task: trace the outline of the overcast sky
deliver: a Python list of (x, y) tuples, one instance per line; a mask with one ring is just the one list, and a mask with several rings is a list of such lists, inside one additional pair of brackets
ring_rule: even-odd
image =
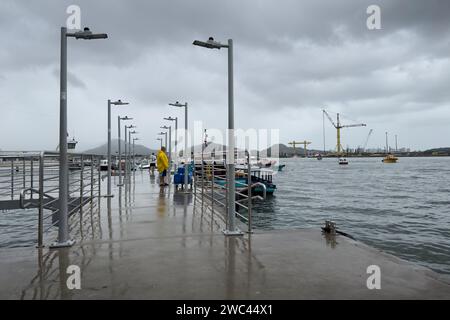
[[(81, 7), (82, 26), (89, 26), (92, 31), (107, 32), (110, 39), (94, 41), (69, 39), (68, 58), (69, 81), (68, 88), (69, 134), (75, 136), (79, 142), (78, 150), (84, 150), (106, 142), (106, 102), (108, 98), (130, 101), (131, 106), (113, 108), (113, 137), (117, 136), (117, 114), (134, 117), (143, 144), (152, 148), (157, 147), (156, 135), (166, 116), (177, 116), (183, 121), (183, 110), (166, 106), (176, 100), (189, 102), (190, 124), (200, 119), (206, 128), (225, 128), (227, 116), (227, 50), (208, 50), (191, 45), (194, 39), (206, 40), (211, 35), (218, 41), (234, 40), (235, 100), (236, 128), (279, 128), (281, 142), (306, 139), (313, 142), (311, 148), (323, 148), (321, 109), (327, 109), (333, 117), (340, 111), (344, 125), (363, 121), (368, 127), (344, 129), (342, 145), (354, 147), (362, 145), (370, 129), (374, 130), (367, 147), (384, 146), (384, 131), (389, 131), (393, 145), (394, 135), (398, 135), (399, 146), (420, 149), (450, 145), (450, 1), (393, 0), (383, 1), (376, 0), (246, 1), (181, 0), (119, 1), (1, 0), (0, 5), (0, 99), (1, 103), (0, 150), (54, 150), (58, 143), (59, 113), (59, 62), (60, 28), (67, 20), (66, 8), (73, 3)], [(381, 7), (381, 30), (368, 30), (366, 8), (374, 3)], [(327, 150), (335, 146), (335, 131), (326, 119), (326, 136)]]

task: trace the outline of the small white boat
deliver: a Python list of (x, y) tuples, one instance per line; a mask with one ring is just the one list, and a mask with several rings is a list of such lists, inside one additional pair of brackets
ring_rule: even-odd
[(339, 158), (339, 163), (338, 161), (339, 165), (348, 165), (348, 162), (346, 158)]

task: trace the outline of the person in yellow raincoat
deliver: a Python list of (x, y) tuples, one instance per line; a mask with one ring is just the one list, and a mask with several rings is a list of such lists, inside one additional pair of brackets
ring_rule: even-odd
[(161, 150), (158, 152), (156, 161), (157, 163), (157, 167), (159, 174), (159, 178), (160, 176), (159, 182), (160, 186), (166, 186), (169, 184), (166, 182), (167, 172), (168, 168), (169, 170), (169, 163), (168, 158), (166, 154), (166, 148), (161, 146)]

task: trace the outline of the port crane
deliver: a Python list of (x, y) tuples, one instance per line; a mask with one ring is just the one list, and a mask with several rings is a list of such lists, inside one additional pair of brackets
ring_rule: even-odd
[(304, 153), (305, 159), (307, 156), (307, 145), (313, 143), (305, 140), (303, 141), (298, 141), (300, 142), (294, 141), (287, 143), (291, 145), (292, 145), (294, 149), (294, 154), (297, 155), (296, 149), (296, 145), (304, 145)]
[(326, 110), (323, 110), (323, 112), (327, 117), (334, 127), (336, 128), (337, 132), (337, 143), (336, 147), (338, 156), (339, 154), (340, 156), (342, 152), (341, 151), (343, 148), (341, 144), (340, 131), (342, 128), (346, 128), (357, 127), (366, 126), (366, 124), (360, 124), (342, 125), (340, 122), (340, 115), (341, 114), (337, 113), (337, 122), (335, 123), (331, 117), (327, 112)]
[(368, 134), (363, 147), (362, 152), (365, 152), (369, 139), (373, 131), (373, 129), (370, 129), (370, 130)]

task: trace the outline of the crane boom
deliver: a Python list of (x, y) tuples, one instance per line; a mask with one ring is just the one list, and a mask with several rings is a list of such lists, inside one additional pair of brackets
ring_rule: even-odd
[(337, 128), (337, 127), (333, 120), (330, 116), (326, 111), (327, 110), (323, 110), (323, 112), (327, 117), (334, 127)]
[(366, 148), (370, 137), (373, 131), (373, 129), (370, 129), (370, 130), (367, 136), (366, 140), (364, 144), (363, 150), (364, 152)]
[(342, 128), (346, 128), (357, 127), (366, 126), (366, 124), (354, 124), (350, 125), (346, 125), (340, 126)]

